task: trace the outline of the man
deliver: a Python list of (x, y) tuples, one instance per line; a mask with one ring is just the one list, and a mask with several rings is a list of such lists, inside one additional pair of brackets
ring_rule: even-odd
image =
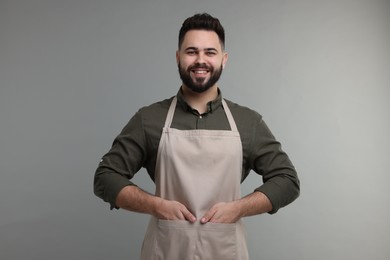
[[(141, 259), (248, 259), (245, 233), (242, 221), (243, 217), (266, 213), (274, 213), (297, 198), (299, 194), (299, 181), (294, 167), (258, 113), (249, 109), (222, 98), (220, 90), (216, 84), (229, 57), (224, 49), (224, 30), (218, 19), (206, 14), (197, 14), (184, 21), (179, 33), (179, 46), (176, 56), (180, 76), (183, 83), (176, 96), (140, 109), (132, 118), (115, 140), (111, 149), (102, 159), (96, 172), (94, 182), (95, 194), (111, 204), (111, 208), (119, 208), (152, 215), (145, 237), (141, 254)], [(148, 193), (129, 181), (142, 166), (146, 168), (150, 176), (156, 185), (156, 191), (154, 195)], [(244, 197), (240, 193), (240, 184), (252, 170), (262, 176), (264, 182), (254, 192)]]

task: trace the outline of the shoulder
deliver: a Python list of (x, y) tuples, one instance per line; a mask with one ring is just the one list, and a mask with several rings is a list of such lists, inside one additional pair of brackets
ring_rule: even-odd
[(138, 117), (140, 121), (141, 120), (145, 122), (159, 120), (164, 120), (166, 116), (173, 98), (174, 97), (171, 97), (151, 104), (140, 108), (135, 115), (135, 117)]
[(143, 129), (153, 127), (162, 127), (165, 121), (166, 115), (173, 97), (171, 98), (165, 99), (151, 104), (140, 108), (130, 119), (122, 131), (126, 133), (137, 129)]
[(156, 114), (167, 113), (168, 110), (170, 105), (173, 98), (172, 96), (171, 98), (165, 99), (151, 104), (140, 108), (137, 112), (144, 116), (152, 116)]
[(153, 130), (162, 128), (163, 126), (173, 97), (171, 97), (151, 104), (140, 108), (134, 117), (137, 118), (137, 122), (142, 125), (143, 129), (147, 131), (153, 129)]
[(233, 116), (236, 121), (241, 121), (243, 120), (247, 122), (249, 121), (252, 122), (258, 122), (262, 120), (262, 115), (256, 111), (246, 106), (241, 105), (227, 99), (224, 99), (226, 102)]

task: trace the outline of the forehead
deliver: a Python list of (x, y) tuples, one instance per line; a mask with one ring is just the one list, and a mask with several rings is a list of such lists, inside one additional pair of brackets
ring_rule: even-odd
[(218, 35), (213, 31), (203, 30), (190, 30), (185, 34), (183, 42), (181, 48), (185, 49), (189, 47), (195, 47), (200, 49), (209, 48), (214, 48), (218, 50), (221, 50), (221, 46)]

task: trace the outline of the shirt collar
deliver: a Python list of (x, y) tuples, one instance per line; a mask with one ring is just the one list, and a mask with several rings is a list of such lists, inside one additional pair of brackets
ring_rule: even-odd
[[(222, 106), (222, 94), (219, 88), (218, 89), (218, 96), (213, 100), (209, 102), (208, 101), (207, 107), (208, 105), (208, 112), (205, 113), (212, 113), (217, 109)], [(184, 96), (180, 88), (177, 94), (177, 96), (178, 104), (186, 111), (194, 111), (194, 109), (185, 101)]]

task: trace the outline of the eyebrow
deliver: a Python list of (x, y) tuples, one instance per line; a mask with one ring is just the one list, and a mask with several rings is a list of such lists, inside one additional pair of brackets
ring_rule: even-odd
[[(207, 51), (214, 51), (218, 52), (219, 51), (215, 48), (211, 48), (213, 47), (209, 48), (205, 48), (202, 50)], [(188, 47), (184, 50), (188, 51), (186, 50), (194, 50), (199, 51), (199, 48), (195, 47)]]

